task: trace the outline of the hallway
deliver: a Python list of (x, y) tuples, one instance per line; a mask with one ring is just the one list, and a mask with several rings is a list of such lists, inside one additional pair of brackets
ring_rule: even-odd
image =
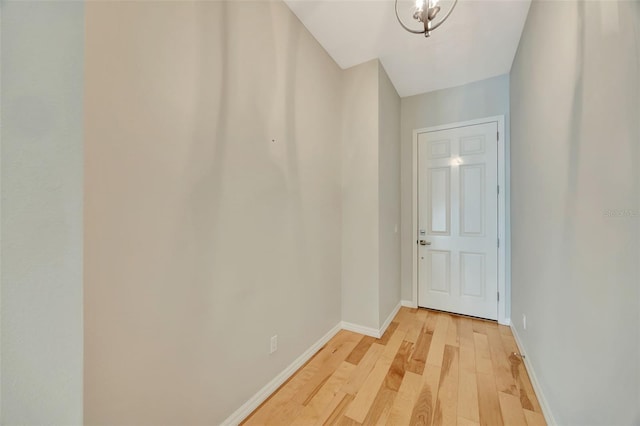
[(287, 425), (338, 424), (342, 425), (373, 424), (404, 425), (545, 425), (541, 410), (522, 360), (512, 353), (519, 352), (510, 329), (492, 322), (423, 309), (411, 309), (403, 307), (380, 340), (342, 330), (302, 368), (246, 420), (245, 425)]

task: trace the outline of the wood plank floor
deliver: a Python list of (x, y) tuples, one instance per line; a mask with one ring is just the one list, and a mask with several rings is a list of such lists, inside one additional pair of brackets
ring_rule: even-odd
[(513, 353), (519, 351), (509, 328), (492, 322), (423, 309), (402, 308), (383, 337), (378, 339), (343, 330), (334, 337), (306, 364), (245, 420), (244, 425), (424, 425), (492, 426), (513, 425), (537, 426), (546, 424), (522, 360)]

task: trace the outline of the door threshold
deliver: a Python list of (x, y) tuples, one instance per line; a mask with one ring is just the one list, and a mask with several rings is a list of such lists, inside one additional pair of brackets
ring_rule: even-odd
[(422, 307), (418, 306), (417, 310), (418, 309), (435, 312), (448, 314), (451, 315), (478, 320), (494, 323), (497, 323), (497, 320), (493, 320), (485, 318), (469, 315), (446, 311), (430, 308)]

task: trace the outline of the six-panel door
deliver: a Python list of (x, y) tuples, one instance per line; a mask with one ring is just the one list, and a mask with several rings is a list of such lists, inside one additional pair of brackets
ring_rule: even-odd
[(418, 247), (418, 306), (497, 320), (497, 295), (498, 261), (497, 238), (498, 231), (497, 188), (497, 122), (489, 123), (418, 134), (418, 234), (416, 240), (422, 242)]

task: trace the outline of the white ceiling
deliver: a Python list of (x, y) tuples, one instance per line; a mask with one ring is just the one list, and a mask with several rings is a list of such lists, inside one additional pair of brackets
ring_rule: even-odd
[[(515, 55), (531, 0), (460, 0), (449, 19), (428, 38), (410, 33), (401, 28), (396, 19), (393, 0), (284, 0), (290, 8), (342, 69), (347, 68), (375, 58), (379, 58), (401, 97), (452, 87), (508, 73)], [(401, 0), (399, 4), (399, 11), (406, 11), (405, 23), (421, 26), (410, 17), (414, 1)], [(442, 14), (446, 13), (452, 0), (441, 0)]]

